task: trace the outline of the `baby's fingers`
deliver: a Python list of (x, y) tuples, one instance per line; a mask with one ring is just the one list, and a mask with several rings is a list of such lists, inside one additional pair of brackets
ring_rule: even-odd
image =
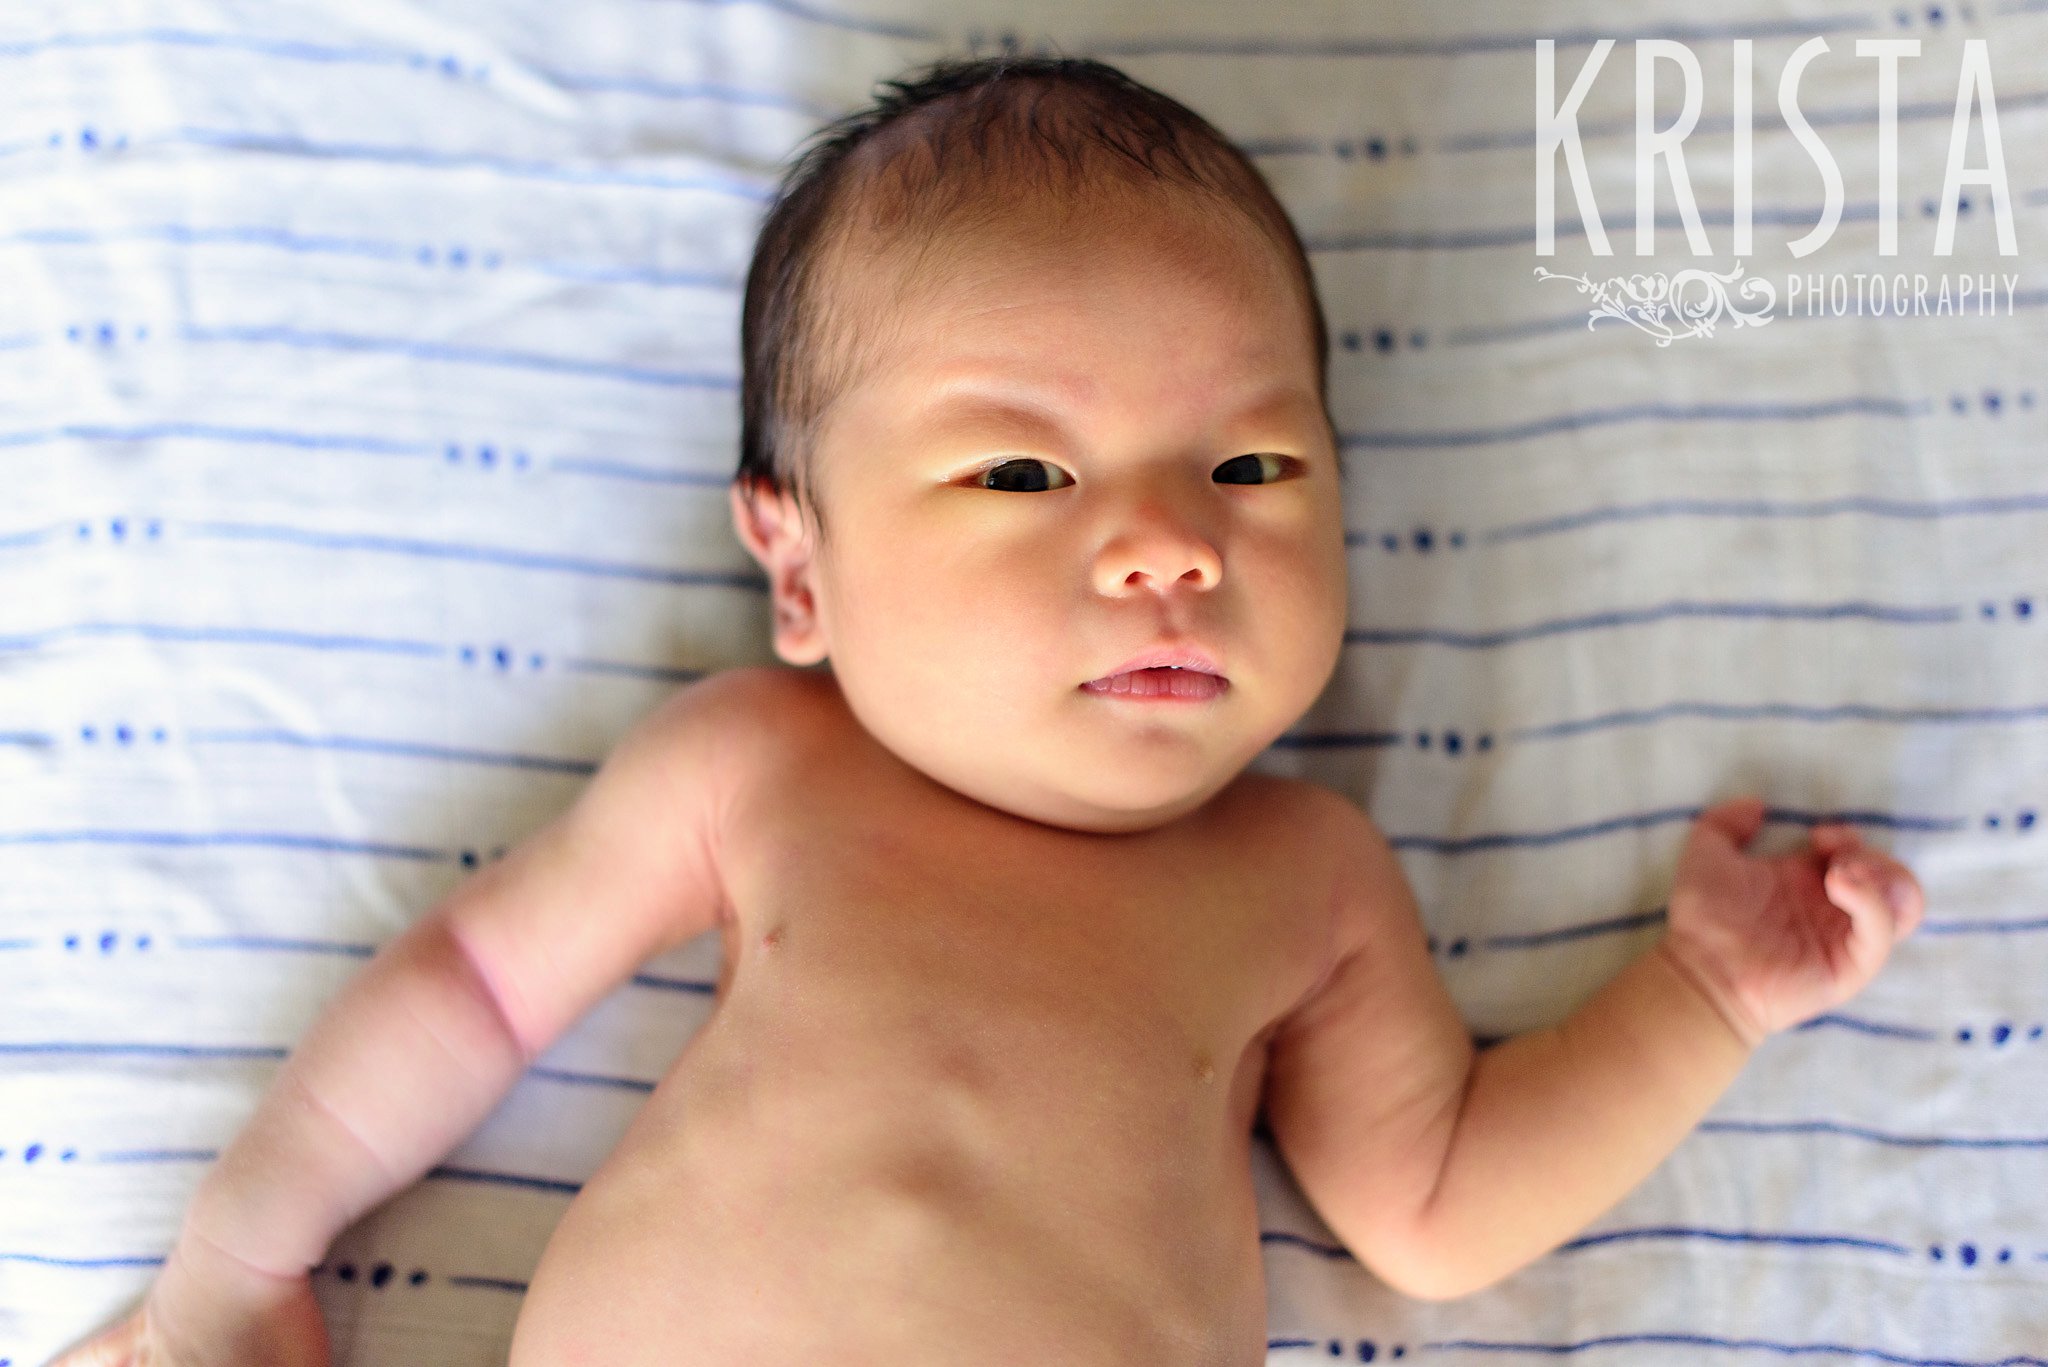
[(1831, 858), (1823, 881), (1830, 900), (1856, 918), (1860, 910), (1867, 914), (1871, 928), (1883, 928), (1887, 942), (1905, 938), (1917, 928), (1924, 916), (1924, 897), (1917, 880), (1904, 865), (1877, 850), (1856, 849)]
[(1814, 826), (1810, 834), (1810, 841), (1815, 851), (1829, 858), (1859, 849), (1862, 837), (1855, 827), (1844, 823), (1824, 823)]
[(1898, 940), (1907, 932), (1887, 901), (1882, 884), (1873, 880), (1867, 862), (1844, 857), (1831, 862), (1822, 882), (1827, 901), (1849, 917), (1848, 933), (1833, 945), (1827, 960), (1827, 972), (1843, 997), (1859, 991), (1878, 974)]

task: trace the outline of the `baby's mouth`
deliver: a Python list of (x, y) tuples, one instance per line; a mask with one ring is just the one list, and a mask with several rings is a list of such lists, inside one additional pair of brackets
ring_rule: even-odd
[(1220, 696), (1228, 687), (1228, 680), (1221, 676), (1190, 668), (1162, 666), (1127, 671), (1084, 683), (1081, 689), (1098, 695), (1137, 698), (1204, 700)]

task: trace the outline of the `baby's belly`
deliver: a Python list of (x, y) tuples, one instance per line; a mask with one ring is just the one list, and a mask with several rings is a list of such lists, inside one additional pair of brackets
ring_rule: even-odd
[(881, 1035), (832, 1043), (830, 1031), (732, 1013), (730, 1000), (684, 1052), (613, 1154), (570, 1205), (536, 1269), (515, 1333), (509, 1367), (700, 1365), (707, 1367), (906, 1367), (967, 1362), (987, 1367), (1256, 1367), (1265, 1361), (1265, 1298), (1245, 1137), (1260, 1064), (1231, 1058), (1205, 1070), (1177, 1043), (1135, 1031), (1118, 1059), (1062, 1057), (1062, 1049), (997, 1058), (971, 1039), (906, 1034), (881, 1058)]

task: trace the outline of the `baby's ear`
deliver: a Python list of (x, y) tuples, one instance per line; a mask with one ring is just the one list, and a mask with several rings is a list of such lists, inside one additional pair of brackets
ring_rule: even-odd
[(735, 479), (728, 490), (735, 533), (768, 575), (771, 596), (773, 643), (776, 655), (787, 664), (799, 667), (818, 663), (827, 657), (828, 647), (818, 615), (811, 577), (813, 541), (794, 498), (786, 490), (774, 490), (756, 481)]

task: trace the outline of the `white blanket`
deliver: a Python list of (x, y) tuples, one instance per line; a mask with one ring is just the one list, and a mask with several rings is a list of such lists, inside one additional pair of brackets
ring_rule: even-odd
[[(1354, 636), (1326, 698), (1259, 766), (1320, 780), (1362, 803), (1397, 842), (1458, 1002), (1481, 1037), (1555, 1022), (1651, 940), (1688, 817), (1720, 796), (1763, 793), (1779, 848), (1818, 814), (1851, 813), (1923, 874), (1928, 923), (1848, 1008), (1769, 1042), (1695, 1135), (1587, 1234), (1488, 1292), (1437, 1305), (1401, 1299), (1338, 1249), (1263, 1141), (1256, 1149), (1273, 1361), (2041, 1363), (2048, 1354), (2048, 923), (2040, 903), (2048, 838), (2048, 375), (2039, 367), (2048, 294), (2048, 6), (1593, 3), (956, 8), (901, 0), (445, 0), (14, 2), (0, 16), (0, 1139), (0, 1367), (27, 1367), (128, 1307), (155, 1273), (195, 1184), (327, 998), (472, 868), (566, 807), (613, 741), (668, 690), (709, 670), (771, 661), (762, 582), (728, 527), (724, 487), (737, 457), (738, 288), (778, 166), (804, 135), (912, 64), (1014, 41), (1105, 58), (1188, 103), (1254, 152), (1308, 238), (1333, 333), (1333, 409), (1346, 442)], [(524, 1284), (557, 1220), (707, 1012), (719, 945), (709, 936), (646, 968), (578, 1025), (441, 1168), (340, 1237), (315, 1280), (344, 1367), (501, 1364)], [(1682, 148), (1713, 256), (1695, 257), (1661, 162), (1654, 255), (1635, 254), (1633, 38), (1679, 40), (1705, 74), (1699, 129)], [(1665, 344), (1582, 292), (1622, 275), (1733, 269), (1776, 286), (1774, 317)], [(1564, 156), (1555, 159), (1557, 255), (1538, 256), (1533, 212), (1537, 39), (1552, 38), (1561, 100), (1603, 36), (1617, 38), (1576, 117), (1613, 256), (1591, 254)], [(1986, 40), (2018, 253), (2000, 255), (1991, 186), (1964, 181), (1951, 256), (1933, 254), (1965, 39)], [(1978, 283), (1969, 313), (1834, 312), (1828, 276), (1910, 273)], [(1879, 256), (1879, 61), (1853, 53), (1858, 38), (1919, 39), (1899, 68), (1899, 255)], [(1732, 253), (1731, 40), (1754, 39), (1754, 251)], [(1798, 105), (1842, 169), (1841, 222), (1811, 256), (1787, 250), (1823, 213), (1824, 178), (1778, 109), (1779, 72), (1815, 36)], [(1680, 116), (1677, 62), (1660, 61), (1656, 127)], [(1983, 124), (1972, 119), (1964, 165), (1987, 165)], [(1794, 315), (1793, 273), (1829, 308)]]

